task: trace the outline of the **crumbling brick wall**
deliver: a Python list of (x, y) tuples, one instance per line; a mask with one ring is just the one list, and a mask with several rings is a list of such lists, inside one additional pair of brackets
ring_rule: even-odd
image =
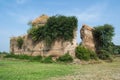
[(17, 45), (17, 41), (18, 37), (15, 37), (11, 38), (10, 43), (10, 51), (14, 53), (15, 54), (25, 54), (33, 56), (41, 55), (42, 56), (50, 56), (50, 55), (55, 57), (60, 56), (68, 52), (69, 52), (73, 57), (75, 53), (75, 49), (77, 45), (76, 39), (73, 39), (72, 43), (70, 42), (55, 41), (54, 45), (52, 45), (52, 48), (48, 49), (47, 50), (43, 41), (35, 43), (33, 42), (31, 38), (30, 39), (28, 35), (23, 35), (25, 36), (20, 36), (23, 38), (24, 44), (23, 44), (21, 49), (19, 49)]
[(95, 42), (93, 32), (94, 28), (90, 27), (87, 25), (83, 25), (80, 31), (82, 42), (81, 44), (85, 47), (93, 51), (96, 51), (95, 44)]
[[(33, 56), (41, 55), (44, 56), (50, 56), (48, 55), (55, 56), (60, 56), (68, 52), (73, 56), (75, 55), (75, 49), (77, 45), (76, 38), (76, 31), (74, 31), (74, 40), (73, 38), (72, 42), (66, 41), (67, 42), (62, 42), (62, 40), (57, 41), (57, 40), (53, 43), (55, 44), (51, 46), (53, 47), (49, 49), (47, 48), (46, 47), (43, 41), (37, 42), (38, 43), (33, 42), (29, 35), (27, 34), (28, 35), (18, 36), (22, 38), (24, 43), (23, 44), (21, 49), (19, 49), (17, 45), (17, 41), (18, 37), (12, 37), (10, 40), (10, 51), (14, 53), (15, 54), (25, 54)], [(32, 26), (33, 24), (35, 28), (36, 26), (36, 28), (40, 26), (37, 25), (41, 25), (42, 26), (46, 24), (47, 20), (49, 17), (45, 15), (43, 15), (39, 17), (32, 21)]]

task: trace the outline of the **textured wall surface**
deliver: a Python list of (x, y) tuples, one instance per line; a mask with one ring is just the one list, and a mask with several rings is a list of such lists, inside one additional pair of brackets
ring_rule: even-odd
[(33, 42), (31, 38), (30, 38), (26, 35), (22, 36), (21, 37), (23, 38), (24, 42), (24, 44), (23, 44), (21, 49), (18, 48), (17, 43), (17, 38), (19, 37), (15, 37), (11, 38), (10, 43), (10, 51), (14, 53), (15, 54), (25, 54), (33, 56), (41, 55), (44, 56), (49, 56), (50, 55), (55, 57), (63, 55), (63, 54), (69, 52), (73, 57), (74, 55), (75, 49), (77, 45), (76, 39), (72, 39), (74, 40), (71, 42), (67, 42), (55, 41), (55, 42), (50, 49), (45, 47), (44, 42), (40, 41), (42, 42), (35, 43)]
[(83, 25), (80, 31), (82, 41), (82, 45), (87, 48), (93, 51), (97, 50), (95, 48), (95, 43), (93, 33), (94, 28), (93, 30), (93, 28), (86, 25)]
[[(25, 35), (17, 37), (12, 37), (10, 40), (10, 51), (14, 53), (15, 54), (25, 54), (33, 56), (41, 55), (44, 56), (51, 56), (49, 55), (56, 57), (58, 57), (68, 52), (74, 57), (75, 55), (75, 49), (77, 46), (76, 35), (76, 31), (74, 31), (74, 40), (73, 38), (72, 42), (66, 41), (68, 42), (62, 42), (62, 40), (57, 41), (57, 39), (54, 43), (51, 48), (46, 48), (45, 43), (42, 41), (36, 43), (32, 41), (33, 40), (29, 37), (31, 36)], [(86, 25), (83, 25), (80, 31), (82, 41), (81, 44), (85, 47), (93, 51), (97, 50), (95, 48), (95, 43), (94, 39), (93, 32), (94, 29)], [(32, 20), (32, 24), (37, 28), (38, 27), (37, 24), (42, 25), (46, 25), (44, 24), (48, 21), (47, 20), (49, 17), (45, 15), (43, 15), (37, 18), (33, 21)], [(21, 49), (18, 48), (17, 44), (17, 40), (19, 37), (23, 37), (22, 38), (24, 42)]]
[[(25, 35), (17, 37), (12, 37), (10, 40), (10, 51), (14, 53), (15, 54), (25, 54), (33, 56), (41, 55), (44, 56), (49, 56), (49, 55), (57, 57), (58, 56), (60, 56), (68, 52), (73, 56), (75, 55), (75, 49), (77, 45), (76, 38), (76, 31), (74, 31), (74, 40), (73, 38), (72, 42), (62, 42), (61, 40), (57, 41), (56, 40), (50, 49), (46, 48), (46, 47), (43, 41), (35, 43), (36, 42), (33, 42), (31, 38), (27, 35)], [(49, 17), (45, 15), (43, 15), (39, 17), (32, 21), (32, 25), (33, 25), (37, 28), (38, 26), (36, 25), (40, 25), (42, 26), (46, 24), (47, 20)], [(19, 37), (23, 37), (22, 38), (24, 42), (21, 49), (18, 48), (17, 44), (17, 40)]]

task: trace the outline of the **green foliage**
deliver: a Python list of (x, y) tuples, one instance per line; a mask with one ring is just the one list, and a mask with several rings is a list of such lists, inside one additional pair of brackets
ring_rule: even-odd
[(96, 42), (97, 53), (99, 58), (104, 60), (107, 59), (111, 59), (112, 61), (111, 54), (113, 54), (115, 50), (114, 45), (112, 42), (112, 38), (114, 35), (114, 27), (112, 25), (106, 24), (102, 26), (95, 27), (94, 34), (95, 40), (97, 43)]
[(38, 41), (42, 41), (40, 40), (44, 39), (44, 35), (45, 37), (44, 32), (44, 27), (42, 25), (41, 27), (35, 28), (36, 27), (32, 27), (28, 30), (28, 34), (33, 38), (31, 39), (35, 42)]
[(98, 58), (98, 57), (96, 53), (90, 50), (87, 51), (90, 53), (90, 58), (93, 59), (97, 60)]
[(111, 55), (119, 55), (120, 53), (120, 46), (118, 45), (116, 45), (112, 43), (109, 47), (105, 49), (107, 51), (111, 53), (113, 54)]
[(42, 56), (30, 56), (22, 54), (23, 55), (17, 55), (11, 54), (7, 54), (7, 55), (3, 57), (7, 58), (11, 58), (20, 59), (32, 61), (41, 61), (42, 60)]
[(32, 37), (33, 41), (39, 41), (43, 40), (46, 44), (46, 46), (50, 47), (54, 42), (56, 40), (60, 40), (58, 39), (65, 41), (72, 41), (72, 40), (74, 37), (74, 32), (77, 28), (77, 18), (73, 16), (69, 17), (58, 15), (60, 16), (53, 16), (48, 19), (46, 24), (43, 26), (39, 26), (38, 24), (38, 28), (36, 28), (33, 26), (28, 30), (28, 34)]
[(42, 61), (44, 63), (53, 63), (55, 61), (53, 61), (51, 56), (47, 56), (49, 57), (45, 57)]
[(114, 29), (112, 25), (106, 24), (102, 26), (99, 26), (93, 28), (95, 29), (94, 32), (95, 40), (96, 40), (98, 44), (95, 45), (97, 45), (97, 49), (100, 50), (102, 50), (108, 48), (112, 43), (112, 38), (114, 35)]
[(118, 45), (114, 45), (114, 54), (116, 55), (120, 54), (120, 46)]
[(108, 51), (104, 50), (100, 50), (97, 55), (98, 55), (99, 58), (103, 60), (112, 60), (112, 56)]
[(59, 57), (57, 60), (57, 61), (64, 62), (72, 62), (73, 60), (72, 56), (69, 55), (69, 53), (68, 53), (64, 54), (64, 55)]
[(16, 55), (16, 59), (29, 59), (30, 57), (26, 55)]
[[(72, 16), (73, 17), (59, 16), (53, 16), (49, 18), (46, 24), (47, 25), (46, 28), (46, 33), (47, 31), (49, 32), (45, 34), (49, 35), (51, 38), (56, 39), (71, 40), (75, 37), (74, 36), (73, 32), (76, 28), (77, 30), (77, 21), (76, 17)], [(53, 34), (50, 34), (51, 33)]]
[(20, 36), (17, 40), (17, 45), (19, 49), (21, 49), (24, 42), (22, 38)]
[(96, 53), (87, 49), (86, 48), (82, 46), (78, 46), (77, 48), (76, 46), (75, 53), (75, 54), (78, 59), (85, 60), (93, 59), (97, 59)]
[(75, 51), (75, 54), (78, 59), (87, 60), (91, 59), (90, 58), (90, 54), (89, 54), (87, 49), (82, 46), (78, 46)]

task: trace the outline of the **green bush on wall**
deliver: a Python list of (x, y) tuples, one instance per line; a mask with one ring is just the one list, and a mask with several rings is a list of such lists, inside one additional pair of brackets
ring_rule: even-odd
[(68, 41), (72, 41), (72, 40), (74, 37), (74, 32), (77, 28), (77, 22), (78, 22), (76, 17), (73, 16), (69, 17), (58, 15), (60, 16), (53, 16), (48, 18), (50, 19), (48, 19), (46, 24), (43, 26), (41, 26), (37, 25), (40, 27), (36, 28), (33, 26), (28, 30), (28, 34), (32, 37), (32, 40), (36, 42), (39, 41), (44, 41), (46, 45), (46, 46), (50, 47), (54, 42), (56, 40)]
[(22, 38), (20, 37), (18, 37), (17, 41), (17, 45), (19, 49), (21, 49), (24, 42)]

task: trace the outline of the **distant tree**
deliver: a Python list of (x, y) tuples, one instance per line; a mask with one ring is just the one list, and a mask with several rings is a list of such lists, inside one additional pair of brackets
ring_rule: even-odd
[(114, 53), (116, 54), (120, 54), (120, 45), (115, 45), (114, 48)]

